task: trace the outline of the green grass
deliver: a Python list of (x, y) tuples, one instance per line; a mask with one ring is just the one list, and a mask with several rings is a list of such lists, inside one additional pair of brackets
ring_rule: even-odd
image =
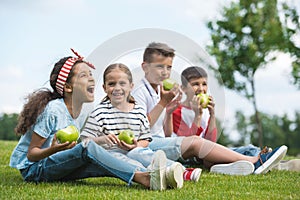
[(41, 183), (39, 184), (23, 182), (20, 174), (17, 169), (13, 169), (8, 166), (10, 155), (17, 142), (0, 141), (0, 200), (9, 199), (170, 199), (237, 199), (300, 199), (300, 173), (284, 171), (273, 171), (265, 175), (231, 176), (211, 174), (206, 171), (203, 172), (199, 183), (185, 182), (184, 187), (179, 190), (169, 190), (161, 192), (149, 190), (138, 184), (129, 187), (123, 182), (114, 178), (91, 178), (73, 182), (63, 183)]

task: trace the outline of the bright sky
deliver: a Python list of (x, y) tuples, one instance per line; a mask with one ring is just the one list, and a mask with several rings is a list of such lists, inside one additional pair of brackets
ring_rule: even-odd
[[(164, 29), (176, 32), (189, 38), (204, 48), (210, 39), (208, 30), (204, 22), (215, 19), (220, 12), (222, 6), (228, 4), (228, 0), (216, 0), (212, 1), (196, 0), (175, 1), (171, 0), (160, 1), (156, 0), (146, 1), (135, 0), (115, 1), (117, 0), (103, 1), (92, 0), (88, 1), (80, 0), (29, 0), (25, 1), (19, 0), (12, 1), (8, 0), (0, 0), (0, 20), (1, 32), (0, 42), (1, 46), (0, 53), (1, 57), (0, 72), (0, 88), (2, 92), (0, 100), (0, 112), (19, 112), (22, 108), (25, 96), (34, 90), (44, 86), (48, 86), (49, 75), (54, 63), (63, 57), (71, 55), (69, 48), (72, 47), (87, 57), (100, 45), (119, 34), (138, 29), (149, 28)], [(260, 71), (256, 74), (258, 110), (272, 114), (282, 114), (287, 113), (292, 117), (296, 109), (300, 112), (300, 91), (288, 82), (291, 69), (289, 56), (281, 54), (276, 61)], [(225, 90), (226, 99), (225, 114), (226, 122), (233, 118), (236, 109), (242, 109), (248, 114), (252, 113), (251, 103), (231, 91)], [(137, 57), (139, 63), (142, 57)]]

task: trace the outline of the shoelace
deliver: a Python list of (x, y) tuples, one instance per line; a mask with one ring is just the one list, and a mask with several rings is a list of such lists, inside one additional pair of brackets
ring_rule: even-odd
[(259, 160), (262, 165), (263, 163), (263, 162), (261, 158), (262, 153), (263, 154), (269, 153), (273, 150), (272, 149), (267, 147), (266, 145), (261, 151), (259, 154)]

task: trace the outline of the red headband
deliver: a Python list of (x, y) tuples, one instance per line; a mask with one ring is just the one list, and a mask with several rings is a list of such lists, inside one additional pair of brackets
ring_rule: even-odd
[[(83, 60), (85, 58), (81, 56), (75, 51), (71, 48), (71, 51), (78, 57), (76, 58), (72, 57), (66, 60), (66, 61), (62, 67), (58, 75), (58, 77), (56, 83), (56, 89), (58, 93), (62, 96), (63, 96), (64, 87), (67, 79), (71, 70), (74, 65), (75, 62), (79, 60)], [(88, 62), (84, 61), (88, 66), (94, 69), (95, 69), (95, 66), (92, 64)]]

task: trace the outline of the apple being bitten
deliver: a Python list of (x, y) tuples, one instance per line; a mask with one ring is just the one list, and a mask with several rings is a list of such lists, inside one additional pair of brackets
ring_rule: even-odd
[(69, 142), (77, 141), (79, 137), (79, 132), (77, 128), (73, 125), (71, 125), (67, 127), (56, 132), (56, 137), (58, 141), (58, 143), (64, 143), (68, 141)]
[(176, 83), (177, 82), (171, 79), (166, 79), (164, 80), (163, 81), (163, 86), (164, 90), (170, 91), (168, 90), (171, 90), (175, 85)]
[(122, 130), (118, 136), (119, 140), (123, 141), (128, 144), (133, 144), (134, 134), (131, 130), (123, 130), (123, 132)]
[(209, 105), (210, 100), (209, 99), (209, 95), (208, 94), (200, 93), (196, 96), (199, 97), (200, 97), (200, 104), (204, 109), (207, 108), (208, 103)]

